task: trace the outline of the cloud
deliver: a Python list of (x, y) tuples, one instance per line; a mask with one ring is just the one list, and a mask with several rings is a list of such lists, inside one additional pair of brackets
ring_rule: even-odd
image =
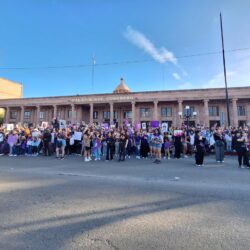
[(167, 50), (165, 47), (157, 48), (155, 46), (144, 34), (134, 29), (130, 26), (127, 26), (126, 30), (124, 33), (124, 37), (130, 42), (139, 48), (143, 50), (148, 54), (155, 60), (160, 63), (170, 62), (176, 65), (177, 61), (177, 60), (173, 53)]
[(177, 80), (181, 80), (181, 78), (179, 74), (175, 72), (171, 75)]

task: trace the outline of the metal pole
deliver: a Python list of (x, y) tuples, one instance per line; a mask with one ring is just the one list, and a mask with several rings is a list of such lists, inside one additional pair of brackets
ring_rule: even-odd
[(230, 121), (229, 104), (228, 91), (227, 84), (226, 67), (225, 59), (224, 46), (223, 28), (222, 23), (222, 16), (220, 12), (220, 22), (221, 32), (222, 46), (223, 62), (224, 72), (225, 88), (226, 102), (227, 112), (227, 116), (228, 126), (230, 126)]

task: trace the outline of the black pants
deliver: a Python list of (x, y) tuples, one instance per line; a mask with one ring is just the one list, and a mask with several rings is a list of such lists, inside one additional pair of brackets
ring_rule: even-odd
[(242, 161), (243, 163), (243, 164), (249, 166), (248, 152), (247, 151), (245, 147), (241, 147), (237, 149), (238, 159), (239, 166), (242, 166)]
[(182, 149), (182, 143), (180, 142), (178, 142), (174, 144), (175, 148), (175, 153), (174, 157), (179, 159), (181, 155)]
[(44, 142), (44, 146), (43, 144), (44, 148), (43, 147), (44, 151), (44, 155), (47, 156), (48, 155), (49, 157), (51, 153), (50, 152), (49, 146), (49, 142)]
[(125, 159), (126, 150), (125, 149), (125, 145), (120, 143), (119, 148), (119, 161), (124, 161)]
[(107, 144), (107, 149), (106, 160), (113, 160), (113, 154), (114, 150), (113, 149), (113, 145)]
[(203, 165), (204, 157), (205, 154), (203, 150), (198, 150), (195, 154), (196, 165)]

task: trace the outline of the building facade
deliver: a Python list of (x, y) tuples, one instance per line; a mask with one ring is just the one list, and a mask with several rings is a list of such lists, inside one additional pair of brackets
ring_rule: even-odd
[[(163, 122), (167, 122), (169, 126), (174, 126), (179, 127), (183, 122), (183, 118), (179, 115), (185, 108), (185, 106), (189, 106), (190, 110), (198, 114), (194, 117), (190, 118), (190, 125), (202, 124), (208, 127), (212, 126), (216, 123), (227, 127), (227, 117), (225, 95), (225, 89), (206, 89), (184, 90), (159, 91), (141, 92), (131, 92), (122, 79), (121, 82), (113, 93), (109, 94), (78, 95), (72, 96), (62, 96), (38, 98), (5, 99), (0, 101), (0, 108), (5, 109), (4, 123), (16, 123), (37, 125), (44, 121), (49, 122), (55, 117), (59, 119), (65, 120), (69, 123), (77, 124), (83, 121), (86, 123), (114, 123), (119, 126), (126, 122), (134, 124), (143, 122), (149, 124), (151, 120)], [(236, 87), (228, 89), (230, 104), (231, 126), (239, 126), (250, 125), (250, 87)]]
[(9, 99), (18, 98), (22, 98), (23, 94), (23, 85), (19, 83), (14, 82), (3, 78), (0, 78), (0, 99)]

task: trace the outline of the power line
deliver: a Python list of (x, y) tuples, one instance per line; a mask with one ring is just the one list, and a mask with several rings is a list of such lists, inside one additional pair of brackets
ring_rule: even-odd
[[(78, 68), (82, 68), (93, 67), (93, 63), (89, 64), (84, 64), (72, 65), (44, 66), (40, 66), (14, 67), (0, 67), (0, 70), (31, 70), (56, 69), (63, 69)], [(146, 59), (142, 60), (137, 60), (119, 61), (115, 62), (97, 63), (94, 64), (95, 67), (106, 66), (119, 65), (134, 64), (150, 62), (154, 62), (156, 60), (152, 59)], [(200, 53), (185, 55), (176, 56), (177, 59), (182, 59), (186, 58), (199, 57), (213, 55), (218, 55), (222, 53), (222, 51), (213, 51), (215, 52), (210, 52)], [(225, 50), (226, 53), (231, 53), (241, 51), (245, 51), (250, 50), (250, 48), (236, 48), (238, 49), (233, 49)]]

